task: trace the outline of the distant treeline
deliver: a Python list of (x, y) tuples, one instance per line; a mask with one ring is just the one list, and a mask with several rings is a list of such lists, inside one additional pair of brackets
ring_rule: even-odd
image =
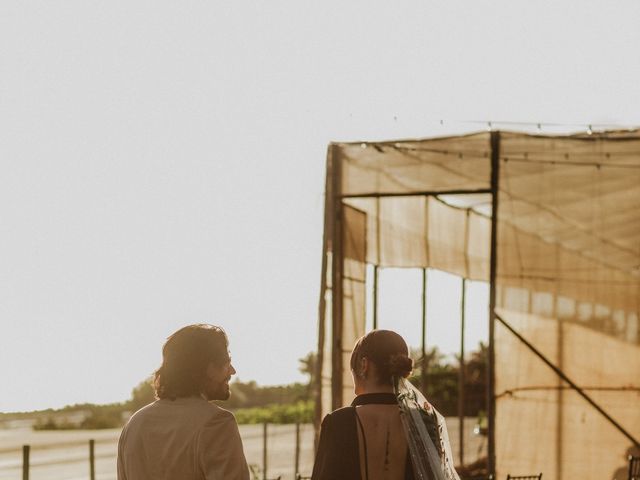
[[(128, 402), (103, 405), (86, 404), (69, 406), (59, 410), (54, 410), (51, 414), (44, 416), (40, 416), (33, 425), (33, 430), (76, 430), (78, 429), (89, 430), (115, 428), (122, 425), (128, 416)], [(74, 421), (69, 419), (70, 414), (84, 413), (84, 418), (79, 421)]]
[[(296, 383), (280, 386), (260, 386), (254, 381), (245, 382), (235, 381), (230, 386), (232, 394), (229, 400), (218, 404), (233, 411), (239, 423), (308, 423), (313, 421), (316, 354), (310, 353), (300, 361), (300, 371), (308, 376), (309, 383)], [(61, 409), (9, 415), (13, 418), (37, 418), (33, 428), (37, 430), (90, 429), (116, 428), (122, 426), (130, 414), (155, 400), (154, 391), (149, 378), (134, 388), (130, 399), (126, 402), (104, 405), (82, 404), (65, 407)], [(411, 381), (422, 390), (437, 409), (445, 416), (457, 415), (459, 366), (458, 358), (451, 361), (435, 348), (428, 350), (424, 363), (418, 351), (412, 351), (412, 357), (416, 359)], [(478, 416), (485, 409), (487, 353), (486, 346), (481, 344), (480, 348), (467, 356), (465, 364), (465, 416)], [(427, 366), (427, 380), (425, 389), (421, 384), (421, 370), (423, 364)], [(0, 414), (0, 420), (6, 419), (8, 414)]]
[[(459, 381), (460, 365), (459, 358), (455, 358), (453, 362), (447, 361), (446, 357), (435, 348), (431, 348), (426, 355), (427, 375), (426, 388), (421, 384), (422, 358), (418, 352), (412, 352), (413, 359), (417, 359), (414, 364), (414, 370), (410, 379), (425, 395), (429, 400), (443, 416), (453, 416), (458, 414)], [(486, 408), (488, 352), (486, 345), (480, 343), (479, 349), (470, 353), (465, 356), (464, 411), (464, 416), (479, 416)]]

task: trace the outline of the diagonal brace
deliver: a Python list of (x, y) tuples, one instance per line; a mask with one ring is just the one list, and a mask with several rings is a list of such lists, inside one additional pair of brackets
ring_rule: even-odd
[(556, 366), (543, 354), (504, 320), (501, 316), (494, 312), (495, 318), (513, 334), (528, 348), (548, 366), (563, 380), (574, 390), (580, 395), (606, 419), (610, 423), (638, 448), (640, 448), (640, 442), (635, 438), (614, 419), (601, 407), (581, 388), (567, 377), (565, 373)]

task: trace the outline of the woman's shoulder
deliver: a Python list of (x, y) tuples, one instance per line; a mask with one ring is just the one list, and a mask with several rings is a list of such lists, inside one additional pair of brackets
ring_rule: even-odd
[(355, 408), (351, 406), (347, 406), (335, 410), (324, 417), (321, 428), (326, 431), (338, 432), (342, 433), (351, 430), (352, 425), (355, 429)]
[(335, 410), (325, 416), (324, 422), (328, 422), (330, 423), (337, 422), (355, 417), (355, 407), (351, 406), (347, 406)]
[(312, 476), (313, 480), (360, 479), (355, 412), (355, 407), (345, 407), (336, 410), (326, 415), (323, 420), (317, 454)]

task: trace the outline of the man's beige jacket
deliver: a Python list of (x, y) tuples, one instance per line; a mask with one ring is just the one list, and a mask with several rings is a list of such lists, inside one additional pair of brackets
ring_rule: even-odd
[(119, 439), (117, 466), (118, 480), (249, 480), (249, 473), (237, 424), (233, 414), (199, 397), (190, 397), (173, 400), (164, 399), (156, 401), (135, 413), (124, 428)]

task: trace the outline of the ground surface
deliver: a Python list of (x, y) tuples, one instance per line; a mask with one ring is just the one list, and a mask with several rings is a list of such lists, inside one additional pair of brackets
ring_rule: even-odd
[[(116, 480), (115, 463), (119, 430), (34, 432), (28, 429), (18, 428), (7, 430), (0, 430), (0, 480), (22, 480), (22, 445), (31, 445), (30, 464), (30, 480), (87, 480), (89, 476), (89, 439), (95, 439), (96, 471), (96, 480)], [(268, 478), (275, 478), (281, 475), (283, 480), (290, 480), (294, 479), (295, 446), (296, 442), (295, 425), (269, 425), (267, 429), (267, 468)], [(263, 471), (263, 425), (241, 425), (240, 430), (248, 462), (261, 480)], [(310, 475), (313, 462), (313, 429), (311, 425), (301, 425), (300, 434), (300, 472), (304, 475)], [(484, 438), (473, 434), (473, 419), (467, 419), (465, 423), (465, 459), (472, 462), (487, 447)], [(458, 457), (458, 420), (450, 417), (447, 421), (453, 451), (456, 461)]]

